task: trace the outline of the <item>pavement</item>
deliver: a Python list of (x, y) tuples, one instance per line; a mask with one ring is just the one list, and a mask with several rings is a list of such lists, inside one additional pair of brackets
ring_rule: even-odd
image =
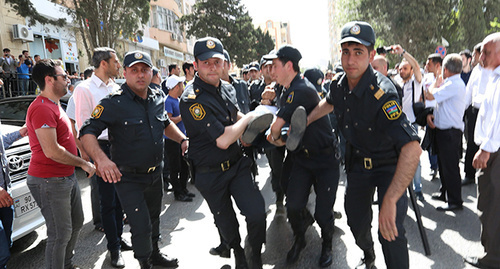
[[(418, 202), (431, 251), (430, 257), (425, 255), (414, 212), (410, 204), (407, 217), (404, 224), (408, 241), (410, 260), (410, 268), (430, 268), (434, 269), (465, 268), (474, 268), (463, 263), (462, 257), (468, 255), (479, 256), (484, 252), (480, 242), (481, 227), (477, 214), (477, 185), (464, 186), (462, 196), (464, 200), (464, 209), (456, 212), (440, 212), (434, 209), (444, 203), (431, 199), (431, 194), (439, 189), (439, 179), (431, 180), (427, 152), (421, 155), (422, 173), (422, 180), (425, 202)], [(188, 184), (188, 189), (197, 195), (193, 202), (179, 202), (174, 200), (173, 193), (165, 193), (163, 200), (163, 209), (161, 213), (161, 250), (168, 255), (179, 259), (179, 268), (234, 268), (234, 258), (227, 259), (209, 255), (209, 248), (219, 245), (219, 237), (211, 214), (207, 204), (193, 185)], [(318, 264), (321, 248), (320, 230), (316, 222), (306, 233), (307, 246), (303, 251), (298, 262), (292, 266), (286, 264), (286, 254), (293, 242), (293, 236), (284, 212), (276, 212), (275, 197), (270, 184), (270, 170), (265, 156), (260, 155), (258, 160), (259, 172), (257, 179), (266, 203), (267, 214), (267, 242), (263, 250), (263, 257), (264, 268), (319, 268)], [(83, 268), (111, 268), (106, 248), (106, 240), (104, 234), (94, 230), (90, 205), (90, 186), (82, 171), (77, 170), (84, 205), (85, 219), (76, 248), (73, 262)], [(343, 207), (346, 178), (342, 172), (334, 210), (342, 212), (343, 218), (336, 220), (333, 247), (334, 263), (328, 268), (354, 268), (362, 256), (362, 252), (355, 244), (354, 239), (348, 226)], [(46, 230), (44, 226), (27, 236), (15, 242), (8, 268), (43, 268)], [(377, 235), (378, 219), (378, 206), (373, 205), (372, 235), (375, 241), (376, 261), (377, 269), (386, 268)], [(133, 256), (133, 251), (122, 252), (127, 268), (140, 268)], [(241, 238), (245, 238), (247, 229), (242, 215), (239, 216)], [(312, 192), (308, 206), (309, 210), (314, 211), (314, 192)], [(130, 240), (130, 229), (127, 224), (123, 237)], [(461, 171), (464, 163), (460, 163)]]

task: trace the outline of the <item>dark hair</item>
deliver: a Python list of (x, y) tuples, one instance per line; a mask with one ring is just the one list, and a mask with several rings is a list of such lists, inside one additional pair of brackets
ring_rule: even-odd
[(193, 63), (188, 62), (184, 62), (182, 66), (183, 71), (186, 76), (187, 74), (186, 70), (189, 70), (192, 66), (193, 68)]
[(23, 50), (22, 53), (23, 54), (26, 52), (30, 52), (27, 50)]
[(34, 57), (35, 59), (38, 55), (39, 58), (41, 56), (37, 54), (35, 54)]
[(3, 49), (4, 54), (6, 52), (10, 52), (10, 49), (6, 48)]
[(470, 50), (467, 49), (462, 51), (458, 54), (461, 55), (465, 55), (467, 59), (471, 59), (472, 57)]
[(479, 43), (474, 46), (474, 51), (476, 51), (476, 53), (480, 53), (481, 51), (482, 43)]
[(100, 47), (94, 49), (92, 59), (92, 66), (94, 66), (94, 68), (99, 68), (100, 66), (101, 61), (105, 60), (103, 61), (109, 62), (109, 60), (112, 56), (111, 53), (115, 53), (116, 54), (115, 50), (112, 49), (107, 47)]
[(91, 77), (91, 76), (94, 71), (94, 67), (91, 66), (91, 67), (86, 68), (83, 73), (84, 75), (84, 79), (86, 79), (90, 77)]
[(56, 74), (56, 67), (58, 66), (62, 66), (62, 62), (60, 60), (44, 59), (38, 62), (34, 67), (32, 73), (32, 78), (39, 87), (42, 92), (45, 88), (45, 77), (48, 76), (55, 76)]
[(169, 74), (171, 74), (172, 70), (175, 69), (176, 69), (177, 65), (176, 63), (172, 63), (174, 64), (170, 64), (168, 67)]
[(455, 53), (454, 53), (446, 56), (443, 61), (443, 67), (447, 69), (450, 73), (457, 74), (461, 73), (462, 71), (462, 60), (460, 55)]
[(279, 57), (278, 60), (283, 64), (281, 65), (285, 65), (288, 61), (292, 62), (292, 66), (294, 71), (296, 72), (300, 72), (300, 69), (298, 63), (291, 60), (291, 59), (284, 57)]
[(442, 64), (443, 58), (442, 60), (441, 54), (437, 53), (432, 53), (434, 54), (430, 54), (427, 59), (434, 63), (434, 64), (439, 63), (441, 66)]

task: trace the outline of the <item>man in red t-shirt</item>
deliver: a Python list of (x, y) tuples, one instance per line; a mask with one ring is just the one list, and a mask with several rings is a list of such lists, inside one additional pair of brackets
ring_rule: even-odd
[(40, 95), (34, 100), (28, 109), (26, 121), (32, 155), (28, 171), (27, 184), (45, 219), (47, 228), (47, 240), (45, 256), (45, 268), (76, 268), (71, 262), (76, 241), (84, 219), (80, 190), (74, 172), (76, 166), (80, 167), (91, 176), (95, 173), (95, 165), (77, 156), (76, 145), (72, 133), (71, 124), (69, 118), (61, 107), (59, 102), (60, 98), (66, 94), (69, 80), (59, 61), (48, 60), (40, 60), (33, 69), (33, 79), (37, 84), (41, 91)]

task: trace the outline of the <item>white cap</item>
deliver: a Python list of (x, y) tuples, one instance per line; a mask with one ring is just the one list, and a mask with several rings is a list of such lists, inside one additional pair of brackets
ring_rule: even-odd
[(166, 84), (166, 86), (169, 90), (175, 87), (178, 83), (183, 82), (185, 81), (185, 77), (181, 77), (174, 75), (170, 75), (172, 76), (168, 77)]

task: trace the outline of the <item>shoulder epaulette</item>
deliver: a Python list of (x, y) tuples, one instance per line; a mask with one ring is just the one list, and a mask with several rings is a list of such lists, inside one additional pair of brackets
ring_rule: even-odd
[(114, 91), (111, 93), (110, 94), (111, 96), (115, 96), (120, 95), (123, 93), (123, 90), (121, 89)]

